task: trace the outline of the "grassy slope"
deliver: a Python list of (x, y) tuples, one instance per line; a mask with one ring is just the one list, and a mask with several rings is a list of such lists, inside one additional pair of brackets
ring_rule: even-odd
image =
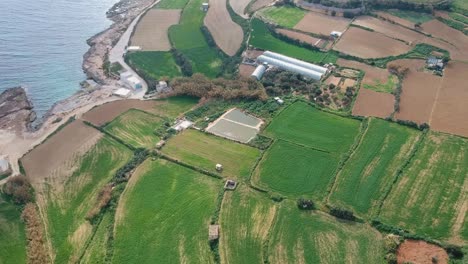
[(303, 102), (298, 102), (286, 109), (278, 115), (266, 129), (266, 134), (271, 137), (283, 139), (316, 148), (340, 154), (347, 151), (352, 144), (359, 130), (359, 121), (352, 119), (342, 117), (321, 111)]
[(270, 7), (266, 8), (261, 11), (261, 15), (269, 21), (271, 21), (279, 25), (284, 27), (293, 28), (305, 15), (308, 12), (299, 8), (287, 6), (283, 6), (279, 7)]
[(155, 100), (157, 103), (154, 108), (150, 112), (155, 114), (161, 116), (172, 118), (178, 117), (181, 114), (189, 110), (197, 104), (199, 100), (198, 98), (186, 96), (174, 96), (176, 97), (171, 97), (163, 99), (159, 99)]
[(105, 127), (106, 131), (127, 143), (137, 148), (140, 147), (144, 147), (148, 148), (153, 147), (155, 143), (159, 141), (159, 138), (154, 134), (154, 130), (162, 124), (162, 119), (158, 117), (139, 110), (131, 109), (115, 119)]
[(225, 139), (193, 130), (190, 129), (170, 139), (163, 149), (163, 153), (167, 155), (192, 165), (209, 171), (216, 172), (215, 165), (219, 163), (223, 165), (223, 170), (221, 174), (230, 177), (237, 178), (241, 177), (245, 178), (250, 175), (250, 171), (256, 160), (261, 155), (258, 149), (241, 144)]
[(279, 140), (268, 150), (258, 168), (253, 180), (261, 186), (267, 187), (286, 195), (305, 195), (322, 198), (329, 184), (338, 161), (337, 157), (331, 154), (315, 150), (305, 147)]
[(20, 219), (21, 213), (20, 209), (9, 202), (4, 200), (0, 192), (0, 263), (5, 264), (15, 264), (26, 263), (26, 242), (25, 227), (23, 223)]
[(265, 23), (258, 19), (254, 18), (252, 21), (252, 33), (249, 44), (261, 49), (268, 50), (276, 52), (302, 60), (316, 63), (323, 62), (323, 63), (330, 62), (335, 63), (338, 57), (333, 54), (317, 51), (311, 50), (293, 45), (286, 42), (278, 39), (272, 36), (265, 24)]
[[(466, 192), (468, 169), (468, 140), (458, 137), (435, 133), (430, 133), (426, 138), (408, 167), (392, 190), (388, 198), (385, 202), (380, 216), (384, 222), (405, 228), (417, 233), (427, 235), (433, 238), (440, 239), (455, 237), (460, 234), (461, 225), (466, 224), (467, 218), (463, 219), (463, 216), (456, 221), (458, 214), (464, 209), (460, 209), (467, 198)], [(468, 238), (466, 232), (463, 238), (466, 244)]]
[(161, 160), (155, 161), (147, 160), (139, 169), (141, 174), (138, 181), (129, 192), (125, 192), (124, 214), (121, 222), (116, 228), (115, 247), (113, 263), (182, 263), (186, 261), (190, 263), (212, 263), (213, 261), (207, 240), (210, 217), (215, 210), (217, 194), (222, 183), (178, 165)]
[(132, 52), (127, 55), (128, 60), (130, 65), (143, 71), (151, 77), (157, 80), (163, 77), (171, 77), (181, 76), (181, 72), (175, 62), (171, 52), (159, 51), (139, 51), (137, 52)]
[(245, 185), (241, 185), (233, 192), (226, 192), (223, 202), (220, 219), (222, 234), (220, 241), (220, 254), (222, 263), (263, 263), (262, 248), (272, 224), (276, 213), (277, 206), (269, 199), (265, 196), (257, 192), (253, 191)]
[(468, 13), (468, 1), (464, 0), (454, 0), (453, 5), (455, 7), (461, 9), (465, 12)]
[(418, 22), (422, 23), (427, 22), (433, 19), (432, 15), (420, 12), (402, 10), (398, 10), (394, 9), (396, 10), (389, 10), (388, 12), (393, 15), (405, 19), (414, 23), (418, 23)]
[(349, 208), (351, 208), (360, 215), (369, 215), (375, 212), (383, 197), (382, 196), (392, 183), (396, 172), (408, 157), (412, 148), (418, 137), (419, 133), (415, 130), (379, 119), (371, 119), (368, 128), (362, 141), (340, 172), (337, 177), (334, 189), (330, 196), (331, 203)]
[(271, 264), (280, 263), (386, 263), (384, 260), (383, 243), (380, 234), (363, 224), (354, 223), (339, 221), (332, 217), (320, 212), (300, 211), (292, 201), (287, 201), (282, 203), (279, 211), (278, 218), (272, 232), (269, 250), (269, 259)]
[(187, 4), (188, 0), (163, 0), (155, 6), (154, 7), (154, 8), (163, 9), (183, 9), (186, 4)]
[(209, 47), (200, 28), (203, 24), (203, 21), (205, 14), (200, 8), (204, 0), (190, 0), (184, 9), (182, 15), (179, 25), (171, 26), (169, 30), (169, 36), (174, 47), (182, 51), (192, 62), (194, 72), (199, 72), (204, 74), (209, 77), (215, 77), (220, 71), (220, 67), (222, 62), (215, 50)]
[[(69, 238), (78, 228), (86, 223), (85, 216), (94, 204), (99, 191), (107, 183), (117, 170), (127, 162), (131, 156), (131, 151), (120, 144), (104, 136), (82, 159), (78, 169), (67, 181), (63, 187), (63, 191), (59, 193), (50, 193), (48, 200), (47, 214), (48, 224), (48, 232), (51, 238), (53, 246), (56, 252), (56, 263), (66, 263), (72, 255), (76, 255), (80, 249), (74, 248)], [(80, 238), (86, 240), (86, 233)], [(79, 243), (84, 242), (80, 239)]]
[(390, 75), (388, 78), (386, 83), (382, 83), (378, 80), (376, 80), (376, 83), (372, 85), (367, 84), (363, 84), (363, 87), (377, 92), (392, 93), (394, 90), (398, 82), (398, 78), (394, 75)]

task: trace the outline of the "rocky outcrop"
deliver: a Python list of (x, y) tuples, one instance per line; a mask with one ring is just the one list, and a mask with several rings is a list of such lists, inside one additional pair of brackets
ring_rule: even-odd
[(32, 104), (29, 100), (25, 91), (22, 87), (14, 87), (6, 90), (0, 94), (0, 129), (9, 130), (20, 132), (24, 130), (30, 128), (30, 124), (34, 121), (36, 117)]

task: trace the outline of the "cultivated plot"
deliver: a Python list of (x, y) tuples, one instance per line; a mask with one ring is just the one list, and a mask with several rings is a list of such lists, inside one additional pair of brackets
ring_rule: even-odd
[(144, 51), (168, 51), (172, 48), (168, 36), (168, 30), (170, 26), (178, 24), (181, 11), (179, 10), (149, 9), (138, 23), (130, 40), (130, 45), (135, 46), (139, 46)]
[(252, 4), (249, 6), (247, 11), (250, 12), (254, 12), (263, 8), (275, 2), (274, 0), (253, 0)]
[(247, 143), (255, 137), (259, 131), (263, 121), (257, 118), (247, 114), (235, 108), (228, 111), (215, 121), (206, 128), (206, 132), (207, 131), (216, 135), (244, 143)]
[(115, 230), (113, 263), (183, 263), (187, 260), (191, 263), (214, 263), (208, 242), (208, 229), (210, 218), (215, 211), (217, 194), (221, 188), (221, 182), (181, 166), (162, 160), (153, 161), (147, 159), (137, 170), (134, 176), (138, 178), (134, 185), (122, 195), (119, 204), (119, 220), (116, 224)]
[(377, 18), (369, 16), (360, 16), (354, 20), (353, 24), (374, 30), (374, 31), (379, 32), (391, 38), (404, 41), (411, 45), (411, 44), (416, 42), (425, 38), (423, 34), (417, 32), (386, 21), (381, 20)]
[(154, 6), (154, 8), (161, 9), (183, 9), (189, 0), (161, 0), (158, 4)]
[(278, 207), (266, 196), (252, 190), (245, 185), (240, 184), (234, 192), (226, 192), (224, 198), (219, 221), (222, 232), (219, 244), (219, 249), (222, 263), (263, 263), (263, 246), (273, 222)]
[(376, 117), (385, 118), (389, 117), (394, 111), (395, 98), (392, 94), (379, 92), (364, 88), (360, 88), (360, 89), (353, 107), (352, 111), (352, 115), (359, 116), (372, 116)]
[(334, 17), (321, 14), (313, 12), (308, 12), (304, 17), (294, 28), (295, 29), (311, 33), (327, 36), (329, 36), (332, 31), (344, 32), (347, 28), (351, 21), (352, 20), (341, 17)]
[(367, 216), (369, 217), (376, 214), (378, 208), (383, 201), (383, 196), (390, 187), (396, 176), (396, 172), (409, 157), (414, 145), (419, 137), (420, 133), (413, 129), (379, 119), (370, 119), (368, 127), (360, 144), (340, 171), (337, 176), (334, 186), (328, 200), (333, 204), (350, 209), (362, 216)]
[[(255, 162), (260, 157), (260, 151), (255, 148), (228, 140), (212, 135), (206, 134), (195, 130), (189, 129), (170, 139), (162, 151), (166, 155), (199, 168), (216, 173), (219, 173), (224, 176), (234, 178), (247, 178)], [(220, 163), (223, 167), (222, 172), (216, 171), (215, 165)]]
[(416, 233), (428, 236), (435, 239), (448, 240), (456, 244), (465, 243), (468, 239), (468, 232), (462, 230), (467, 221), (468, 199), (468, 167), (468, 143), (466, 139), (439, 133), (431, 132), (427, 136), (408, 166), (392, 189), (388, 197), (384, 202), (380, 216), (384, 223), (402, 227)]
[(292, 28), (300, 21), (301, 21), (307, 12), (305, 10), (295, 7), (288, 6), (284, 6), (276, 7), (269, 7), (264, 9), (259, 12), (262, 17), (268, 21), (276, 24), (283, 27)]
[(269, 263), (383, 263), (385, 255), (383, 241), (381, 236), (378, 232), (363, 224), (338, 221), (334, 218), (323, 213), (314, 211), (302, 211), (297, 208), (294, 202), (290, 201), (286, 201), (281, 205), (276, 222), (272, 231), (272, 235), (269, 245)]
[(162, 125), (163, 121), (160, 117), (139, 110), (131, 109), (115, 119), (104, 128), (106, 131), (132, 146), (136, 148), (142, 147), (147, 148), (151, 148), (160, 140), (154, 133), (155, 129)]
[(246, 19), (249, 17), (246, 13), (246, 9), (247, 7), (251, 1), (252, 0), (229, 0), (229, 3), (235, 13), (242, 17)]
[(136, 52), (131, 52), (127, 53), (126, 57), (129, 63), (133, 68), (137, 68), (145, 72), (149, 76), (157, 80), (161, 79), (163, 77), (176, 77), (182, 75), (180, 70), (174, 59), (174, 58), (171, 52), (159, 51), (138, 51)]
[(26, 263), (26, 243), (27, 241), (25, 231), (25, 226), (23, 221), (20, 221), (21, 217), (21, 212), (20, 208), (7, 201), (0, 195), (0, 233), (2, 237), (0, 240), (0, 263), (10, 264), (21, 264)]
[(390, 75), (390, 74), (386, 69), (382, 69), (377, 67), (373, 67), (367, 64), (362, 63), (360, 62), (342, 59), (338, 59), (337, 64), (341, 66), (357, 69), (364, 71), (365, 73), (364, 77), (361, 83), (367, 85), (374, 85), (378, 83), (385, 83), (388, 79)]
[(311, 45), (319, 47), (321, 47), (321, 44), (327, 42), (319, 38), (313, 37), (309, 35), (291, 30), (283, 29), (277, 29), (276, 31), (281, 34), (293, 39), (304, 42)]

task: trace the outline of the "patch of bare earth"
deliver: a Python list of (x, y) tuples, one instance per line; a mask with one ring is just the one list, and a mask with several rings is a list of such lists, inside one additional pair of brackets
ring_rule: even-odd
[(337, 17), (329, 16), (312, 12), (308, 12), (304, 17), (294, 28), (295, 29), (307, 32), (329, 36), (332, 31), (337, 31), (341, 32), (345, 31), (352, 20), (341, 17)]
[(468, 137), (468, 105), (467, 101), (468, 97), (468, 86), (466, 80), (466, 76), (468, 72), (468, 64), (460, 62), (455, 62), (453, 61), (448, 63), (445, 70), (441, 88), (437, 97), (431, 117), (430, 122), (431, 127), (435, 130), (460, 135)]
[(280, 34), (284, 35), (288, 37), (296, 40), (301, 41), (314, 46), (318, 46), (322, 40), (323, 39), (313, 37), (306, 34), (290, 30), (284, 29), (277, 29), (276, 31)]
[[(399, 247), (397, 251), (397, 263), (400, 264), (406, 263), (421, 264), (433, 264), (431, 263), (448, 264), (448, 256), (444, 249), (440, 247), (423, 241), (409, 240), (405, 240)], [(437, 258), (437, 263), (432, 261)]]
[(218, 47), (225, 53), (230, 56), (234, 56), (241, 46), (243, 39), (243, 31), (241, 27), (232, 20), (226, 6), (226, 0), (210, 0), (210, 6), (204, 20), (204, 25), (208, 28), (214, 39)]
[(411, 48), (411, 47), (400, 41), (388, 37), (380, 33), (370, 31), (354, 27), (350, 27), (342, 36), (338, 42), (334, 47), (335, 50), (354, 56), (362, 58), (377, 58), (400, 55), (408, 52)]
[(248, 18), (248, 15), (245, 14), (245, 10), (248, 5), (251, 1), (252, 0), (229, 0), (229, 3), (235, 13), (244, 18)]
[(371, 90), (364, 88), (360, 88), (358, 95), (353, 107), (352, 114), (358, 116), (373, 116), (378, 117), (385, 118), (390, 116), (394, 109), (395, 98), (392, 94), (386, 93), (382, 93)]
[(355, 61), (353, 61), (342, 59), (338, 59), (337, 64), (341, 66), (358, 69), (363, 70), (365, 73), (364, 77), (362, 81), (362, 84), (374, 85), (378, 82), (382, 83), (386, 83), (390, 75), (390, 74), (386, 69), (382, 69), (377, 67), (373, 67), (369, 65)]
[(168, 36), (168, 31), (169, 27), (179, 23), (181, 11), (179, 10), (155, 9), (150, 9), (141, 19), (136, 27), (130, 42), (132, 46), (140, 46), (143, 51), (170, 51), (171, 45)]
[(239, 72), (240, 76), (245, 77), (250, 77), (253, 72), (254, 72), (255, 68), (254, 66), (244, 64), (240, 64), (239, 67)]
[(424, 35), (395, 24), (385, 21), (369, 16), (361, 16), (353, 21), (353, 24), (372, 29), (377, 32), (379, 32), (389, 37), (396, 39), (402, 40), (410, 44), (410, 45), (415, 42), (424, 38)]

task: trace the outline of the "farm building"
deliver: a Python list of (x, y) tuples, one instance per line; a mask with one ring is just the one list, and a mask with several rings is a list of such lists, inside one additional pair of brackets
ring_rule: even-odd
[(209, 228), (209, 240), (212, 241), (217, 240), (219, 237), (219, 225), (210, 225)]
[(182, 131), (192, 126), (193, 124), (193, 122), (186, 120), (179, 120), (172, 128), (178, 132)]
[(305, 68), (292, 63), (286, 62), (282, 60), (277, 59), (265, 56), (266, 55), (260, 55), (257, 60), (262, 63), (266, 63), (269, 65), (277, 67), (283, 70), (289, 71), (300, 74), (307, 78), (310, 78), (316, 80), (320, 80), (323, 74), (316, 71)]
[(133, 76), (126, 78), (128, 79), (123, 80), (124, 84), (125, 84), (131, 88), (134, 89), (141, 89), (142, 87), (141, 81), (135, 76), (131, 75)]
[(342, 32), (336, 31), (332, 31), (330, 34), (331, 37), (339, 38), (342, 34)]
[(266, 66), (264, 65), (258, 65), (257, 67), (251, 75), (251, 77), (253, 77), (257, 79), (258, 80), (260, 80), (265, 72), (266, 70)]
[(139, 46), (129, 46), (129, 48), (128, 46), (126, 50), (127, 52), (132, 51), (139, 51), (143, 49)]
[(327, 68), (322, 67), (317, 65), (306, 62), (290, 57), (278, 53), (270, 52), (272, 51), (267, 51), (262, 54), (262, 55), (275, 59), (283, 61), (304, 68), (318, 72), (323, 74), (327, 72)]
[(429, 57), (426, 62), (428, 68), (432, 69), (436, 69), (440, 70), (444, 68), (444, 64), (442, 59), (439, 59), (435, 57)]

